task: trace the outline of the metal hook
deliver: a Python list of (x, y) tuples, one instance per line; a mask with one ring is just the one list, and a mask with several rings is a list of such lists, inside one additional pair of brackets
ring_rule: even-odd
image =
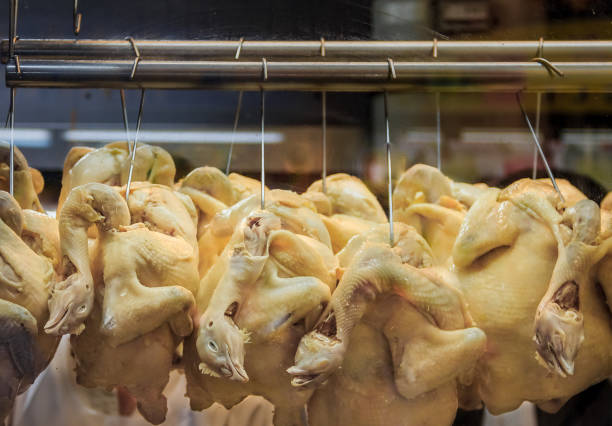
[(239, 39), (239, 43), (236, 51), (235, 58), (237, 60), (239, 59), (244, 41), (244, 37), (242, 37)]
[(238, 125), (242, 104), (243, 96), (244, 92), (241, 90), (239, 93), (237, 105), (234, 118), (232, 136), (226, 164), (226, 175), (229, 174), (232, 157), (234, 144), (235, 142), (235, 137)]
[(131, 157), (132, 146), (130, 142), (130, 136), (129, 131), (127, 111), (126, 104), (125, 93), (124, 89), (120, 89), (120, 96), (122, 108), (123, 121), (126, 134), (126, 142), (128, 146), (128, 153)]
[(145, 89), (141, 89), (140, 103), (139, 108), (136, 130), (135, 134), (131, 153), (129, 173), (126, 188), (126, 202), (129, 198), (130, 188), (133, 172), (135, 162), (135, 158), (139, 133), (141, 126), (145, 93)]
[(517, 92), (516, 95), (517, 102), (526, 122), (531, 133), (535, 144), (539, 152), (541, 158), (544, 164), (552, 184), (554, 188), (558, 194), (562, 202), (564, 203), (565, 199), (558, 186), (543, 151), (537, 134), (534, 130), (529, 119), (529, 118), (524, 109), (521, 101), (520, 92)]
[(397, 76), (393, 60), (390, 58), (387, 59), (387, 60), (389, 68), (389, 75), (394, 81), (397, 77)]
[(322, 97), (322, 172), (321, 176), (322, 180), (322, 191), (325, 195), (327, 192), (326, 182), (327, 172), (327, 140), (326, 136), (327, 132), (327, 125), (326, 90), (321, 93)]
[(268, 71), (267, 64), (267, 60), (264, 56), (264, 58), (262, 58), (262, 62), (263, 76), (264, 81), (267, 81), (268, 79)]
[(125, 40), (127, 40), (131, 45), (135, 54), (134, 62), (133, 65), (130, 76), (130, 80), (133, 80), (136, 70), (137, 66), (140, 61), (141, 58), (139, 50), (136, 45), (135, 40), (131, 37), (126, 37)]
[(10, 134), (9, 157), (9, 192), (13, 197), (14, 193), (14, 132), (14, 109), (16, 88), (12, 87), (11, 86), (10, 91), (8, 121), (9, 126), (10, 124)]
[(75, 35), (79, 35), (80, 31), (82, 16), (82, 14), (78, 12), (78, 0), (74, 0), (73, 15), (73, 30)]
[(263, 86), (260, 91), (261, 105), (260, 103), (261, 121), (261, 210), (265, 209), (265, 150), (264, 146), (265, 142), (265, 94)]
[[(536, 92), (536, 114), (535, 131), (538, 136), (540, 135), (540, 127), (541, 105), (541, 92)], [(532, 179), (537, 179), (538, 157), (538, 152), (537, 147), (534, 147), (533, 161), (532, 172)]]
[(386, 159), (387, 165), (388, 191), (389, 225), (389, 229), (390, 245), (393, 246), (394, 242), (393, 208), (392, 190), (393, 190), (392, 182), (391, 161), (391, 151), (390, 132), (388, 110), (388, 93), (385, 89), (384, 94), (384, 110), (386, 133), (386, 153), (387, 157)]
[(12, 58), (14, 57), (15, 45), (17, 38), (18, 40), (17, 33), (17, 26), (18, 16), (19, 0), (10, 0), (10, 14), (11, 18), (9, 22), (9, 57)]
[(437, 38), (433, 38), (432, 54), (433, 58), (437, 58), (438, 56), (438, 40)]
[(544, 58), (539, 57), (537, 58), (533, 58), (529, 61), (534, 62), (536, 62), (542, 65), (546, 68), (550, 75), (556, 74), (560, 77), (564, 77), (564, 73), (553, 64), (551, 62)]
[(441, 124), (440, 101), (440, 92), (435, 92), (436, 116), (436, 138), (437, 160), (437, 167), (441, 172)]
[(326, 56), (325, 43), (325, 39), (326, 38), (322, 37), (320, 39), (321, 46), (320, 48), (321, 56), (324, 57)]

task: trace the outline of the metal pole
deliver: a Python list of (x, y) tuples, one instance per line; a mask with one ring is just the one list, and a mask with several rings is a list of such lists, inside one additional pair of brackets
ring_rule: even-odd
[(235, 142), (235, 137), (238, 125), (242, 104), (243, 96), (244, 92), (240, 90), (239, 94), (234, 118), (232, 136), (228, 154), (226, 164), (226, 175), (229, 174), (232, 157), (234, 144)]
[(322, 93), (322, 175), (321, 173), (322, 181), (322, 190), (325, 195), (327, 192), (326, 180), (327, 172), (327, 137), (326, 139), (327, 131), (326, 93), (324, 90)]
[(390, 245), (393, 246), (394, 242), (394, 233), (393, 212), (392, 183), (391, 160), (391, 151), (390, 132), (388, 112), (388, 94), (386, 90), (384, 93), (384, 110), (386, 134), (386, 160), (387, 168), (388, 190), (388, 205), (389, 225), (389, 229)]
[(551, 78), (543, 65), (534, 62), (395, 62), (396, 78), (389, 79), (389, 61), (355, 62), (329, 61), (286, 61), (280, 62), (268, 61), (266, 66), (268, 79), (262, 82), (262, 63), (258, 61), (168, 61), (140, 60), (138, 70), (132, 81), (128, 78), (133, 67), (133, 60), (115, 61), (67, 61), (22, 59), (19, 72), (14, 60), (6, 66), (6, 82), (9, 87), (53, 87), (124, 88), (258, 90), (262, 87), (266, 90), (321, 91), (382, 91), (387, 90), (448, 93), (483, 92), (551, 91), (556, 92), (612, 92), (612, 62), (559, 62), (554, 65), (564, 73), (564, 77)]
[[(184, 40), (138, 40), (138, 47), (142, 57), (173, 60), (202, 60), (202, 58), (219, 58), (234, 59), (237, 52), (237, 43), (240, 50), (239, 54), (241, 58), (250, 58), (257, 60), (262, 57), (273, 58), (322, 58), (322, 44), (320, 40), (306, 41), (266, 41), (206, 40), (202, 41)], [(133, 48), (123, 39), (78, 39), (20, 39), (15, 44), (16, 53), (23, 57), (56, 57), (60, 59), (76, 58), (111, 59), (133, 59), (134, 55)], [(534, 57), (534, 53), (540, 49), (540, 41), (461, 41), (437, 40), (436, 47), (438, 56), (448, 60), (479, 61), (528, 61)], [(325, 58), (359, 60), (379, 58), (381, 60), (391, 57), (397, 60), (431, 59), (432, 41), (324, 41)], [(612, 61), (612, 40), (559, 40), (546, 42), (546, 59), (550, 61)], [(2, 54), (5, 62), (9, 45), (3, 45)], [(17, 0), (11, 0), (11, 5)]]
[(17, 30), (18, 10), (19, 4), (18, 0), (10, 0), (9, 7), (10, 8), (9, 15), (9, 29), (8, 52), (8, 57), (12, 59), (15, 55), (15, 44), (17, 37)]
[(520, 94), (521, 93), (517, 92), (516, 97), (518, 105), (532, 135), (535, 144), (540, 154), (540, 156), (544, 164), (552, 184), (554, 188), (558, 194), (562, 202), (566, 202), (565, 201), (564, 197), (559, 188), (557, 184), (554, 176), (550, 168), (547, 160), (543, 151), (537, 134), (534, 130), (532, 126), (528, 116), (525, 111), (522, 104)]
[(129, 198), (130, 188), (135, 161), (135, 157), (137, 148), (137, 144), (139, 133), (141, 127), (143, 108), (144, 105), (145, 89), (142, 89), (141, 92), (139, 110), (138, 114), (136, 130), (133, 144), (131, 152), (130, 165), (127, 183), (126, 188), (126, 202)]
[[(536, 114), (535, 131), (538, 136), (540, 136), (540, 127), (541, 105), (541, 92), (536, 92)], [(532, 172), (532, 179), (537, 179), (538, 157), (538, 151), (537, 147), (534, 147), (533, 161)]]
[(260, 96), (261, 102), (260, 106), (261, 118), (261, 209), (263, 210), (265, 207), (265, 150), (264, 146), (265, 142), (265, 93), (263, 87), (260, 91)]

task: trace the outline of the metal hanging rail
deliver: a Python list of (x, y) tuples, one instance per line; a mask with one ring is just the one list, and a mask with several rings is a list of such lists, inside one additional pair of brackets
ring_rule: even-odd
[[(539, 57), (542, 41), (508, 41), (470, 42), (438, 41), (325, 41), (325, 56), (321, 55), (321, 41), (179, 41), (123, 40), (18, 40), (14, 42), (15, 55), (19, 60), (9, 59), (9, 42), (4, 40), (1, 47), (3, 61), (8, 62), (6, 68), (6, 84), (10, 87), (46, 87), (258, 90), (355, 91), (407, 90), (437, 92), (514, 92), (518, 91), (565, 92), (612, 92), (612, 41), (546, 41), (545, 58)], [(261, 57), (267, 60), (266, 79), (262, 73)], [(395, 76), (390, 75), (389, 58), (394, 61)], [(240, 49), (240, 60), (235, 60), (236, 48)], [(430, 54), (435, 47), (437, 54), (435, 59)]]

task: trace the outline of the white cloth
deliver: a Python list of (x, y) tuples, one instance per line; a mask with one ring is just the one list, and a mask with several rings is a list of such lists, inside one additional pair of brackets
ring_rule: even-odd
[[(117, 398), (114, 393), (96, 389), (87, 389), (75, 384), (74, 362), (70, 354), (69, 337), (65, 336), (60, 343), (56, 355), (49, 366), (26, 392), (17, 398), (13, 412), (11, 426), (146, 426), (150, 424), (136, 411), (129, 417), (119, 416)], [(168, 411), (167, 418), (163, 425), (184, 426), (207, 426), (212, 425), (243, 426), (272, 426), (273, 406), (261, 397), (249, 397), (229, 411), (217, 403), (202, 412), (190, 411), (188, 400), (185, 396), (185, 376), (174, 370), (164, 393), (168, 400)]]

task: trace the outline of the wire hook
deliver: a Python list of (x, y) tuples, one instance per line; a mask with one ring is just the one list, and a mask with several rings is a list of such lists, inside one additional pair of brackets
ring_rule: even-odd
[(74, 0), (73, 13), (73, 28), (74, 34), (78, 36), (80, 32), (82, 17), (82, 13), (78, 13), (78, 1), (80, 0)]
[(9, 96), (9, 108), (6, 125), (10, 126), (9, 154), (9, 192), (12, 197), (14, 194), (14, 150), (15, 146), (14, 141), (14, 109), (16, 88), (12, 87), (11, 86)]
[(265, 209), (265, 146), (265, 92), (262, 86), (260, 90), (260, 96), (261, 104), (260, 102), (261, 124), (261, 187), (261, 210)]
[(128, 153), (131, 157), (132, 147), (132, 146), (130, 142), (130, 138), (128, 122), (127, 109), (126, 104), (125, 93), (124, 89), (120, 89), (120, 95), (122, 110), (123, 121), (126, 134), (126, 142), (128, 146)]
[(137, 66), (139, 63), (141, 59), (140, 53), (135, 41), (133, 37), (130, 36), (125, 39), (129, 42), (132, 47), (135, 54), (135, 56), (134, 61), (129, 80), (133, 80), (133, 78), (134, 78)]
[(264, 56), (264, 58), (262, 58), (262, 64), (263, 76), (263, 80), (266, 81), (268, 80), (268, 71), (267, 64), (267, 60)]
[(388, 93), (385, 89), (384, 94), (384, 111), (386, 134), (386, 155), (388, 187), (389, 230), (390, 246), (394, 246), (394, 235), (393, 212), (393, 200), (392, 195), (393, 187), (392, 183), (391, 160), (391, 152), (390, 131), (388, 111)]
[[(327, 110), (326, 106), (327, 100), (326, 91), (321, 91), (322, 112), (322, 171), (321, 175), (322, 185), (322, 191), (325, 195), (327, 192), (326, 180), (327, 174)], [(325, 48), (325, 37), (320, 37), (321, 45), (321, 57), (325, 57), (326, 53)]]
[(388, 65), (389, 69), (389, 77), (394, 80), (398, 77), (397, 76), (393, 59), (389, 58), (387, 58)]
[(432, 53), (433, 58), (438, 58), (438, 40), (437, 38), (433, 38)]
[(141, 93), (137, 123), (133, 144), (131, 152), (130, 165), (127, 183), (126, 188), (126, 202), (129, 198), (130, 188), (135, 160), (136, 151), (137, 147), (137, 143), (142, 121), (143, 110), (145, 94), (145, 89), (141, 89)]
[[(541, 106), (541, 92), (536, 92), (536, 112), (535, 133), (539, 136), (540, 134), (540, 128)], [(537, 179), (538, 157), (538, 151), (537, 147), (534, 147), (533, 159), (532, 172), (532, 179)]]
[(436, 145), (437, 155), (436, 160), (437, 167), (441, 172), (441, 119), (440, 96), (441, 98), (440, 92), (435, 92), (436, 119)]
[(226, 175), (229, 174), (232, 157), (234, 144), (235, 142), (235, 137), (238, 125), (242, 104), (244, 91), (243, 93), (242, 89), (239, 93), (234, 119), (233, 126), (232, 136), (229, 150), (226, 165)]
[(561, 201), (564, 203), (565, 199), (559, 188), (557, 184), (554, 176), (550, 168), (547, 160), (541, 146), (538, 136), (534, 130), (529, 119), (529, 118), (524, 109), (521, 101), (520, 92), (517, 92), (516, 95), (517, 102), (526, 122), (531, 133), (535, 144), (539, 152), (541, 158), (544, 164), (552, 184), (559, 196)]

